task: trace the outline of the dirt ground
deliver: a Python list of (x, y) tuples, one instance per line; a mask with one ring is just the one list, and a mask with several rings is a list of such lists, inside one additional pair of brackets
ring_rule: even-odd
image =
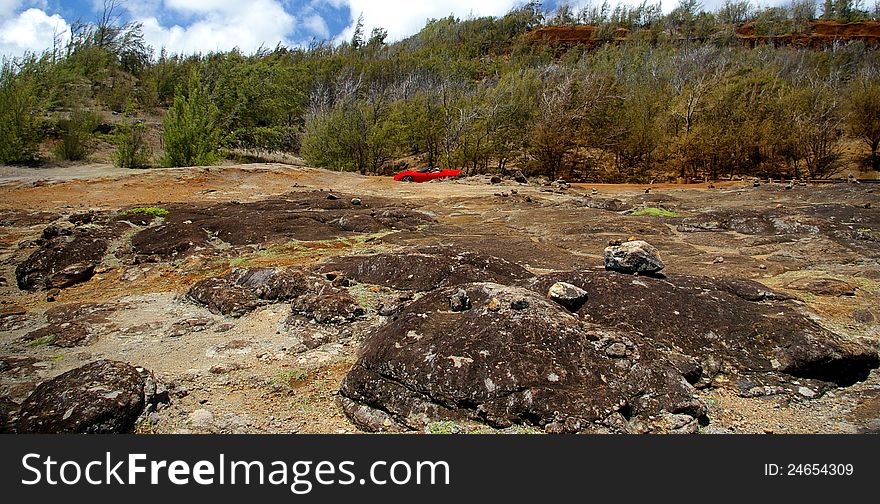
[[(329, 331), (321, 325), (289, 326), (287, 304), (271, 302), (238, 319), (219, 315), (184, 298), (188, 287), (204, 278), (224, 274), (237, 266), (309, 266), (336, 256), (390, 252), (416, 246), (443, 245), (503, 258), (536, 273), (602, 267), (602, 251), (610, 240), (645, 239), (660, 250), (668, 273), (753, 279), (796, 298), (797, 307), (834, 332), (880, 348), (880, 186), (869, 184), (804, 185), (723, 183), (692, 185), (602, 185), (491, 184), (487, 176), (422, 184), (396, 183), (392, 179), (273, 164), (123, 171), (109, 165), (93, 164), (45, 169), (0, 167), (0, 397), (20, 403), (40, 382), (99, 358), (120, 360), (152, 370), (171, 390), (172, 402), (139, 423), (138, 432), (356, 433), (336, 402), (338, 386), (355, 359), (360, 340), (384, 321), (378, 302), (399, 292), (377, 286), (355, 285), (347, 288), (366, 310), (368, 316), (325, 344), (309, 348), (301, 346), (303, 332)], [(816, 397), (744, 396), (725, 386), (701, 389), (712, 422), (703, 432), (770, 433), (843, 433), (880, 432), (880, 372), (874, 370), (866, 381)], [(20, 290), (16, 281), (16, 268), (36, 252), (47, 225), (69, 228), (77, 216), (90, 212), (111, 217), (135, 206), (168, 209), (171, 213), (139, 224), (118, 219), (105, 237), (110, 245), (91, 278), (59, 290)], [(365, 212), (396, 216), (376, 227), (343, 226), (342, 206), (314, 207), (332, 193), (347, 207), (353, 198), (361, 200)], [(57, 338), (72, 326), (86, 329), (87, 337), (62, 346)], [(53, 308), (81, 303), (94, 307), (58, 316)], [(176, 233), (173, 252), (161, 249), (168, 232)], [(412, 223), (404, 212), (423, 213), (429, 219)], [(300, 224), (285, 222), (284, 216), (311, 219)], [(187, 224), (205, 229), (185, 232)]]

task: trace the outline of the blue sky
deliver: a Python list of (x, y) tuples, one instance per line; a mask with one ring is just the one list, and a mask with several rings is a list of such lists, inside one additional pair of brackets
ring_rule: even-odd
[[(525, 0), (193, 0), (118, 0), (123, 21), (142, 22), (145, 39), (157, 51), (163, 47), (171, 53), (192, 53), (228, 50), (236, 47), (249, 54), (261, 46), (272, 47), (279, 43), (287, 45), (305, 45), (314, 40), (342, 40), (350, 37), (359, 14), (364, 14), (366, 33), (377, 25), (387, 29), (391, 40), (401, 39), (418, 31), (428, 18), (438, 18), (453, 14), (459, 17), (490, 15), (502, 15)], [(0, 0), (0, 56), (19, 56), (27, 51), (38, 52), (50, 47), (54, 37), (65, 37), (74, 21), (93, 21), (106, 0)], [(677, 0), (664, 0), (663, 6), (668, 12), (677, 4)], [(641, 0), (609, 0), (613, 4), (617, 2), (636, 4)], [(708, 7), (719, 4), (723, 0), (703, 0)], [(558, 0), (545, 0), (544, 5), (552, 9)], [(570, 0), (576, 8), (590, 0)], [(765, 2), (780, 2), (785, 0), (765, 0)]]

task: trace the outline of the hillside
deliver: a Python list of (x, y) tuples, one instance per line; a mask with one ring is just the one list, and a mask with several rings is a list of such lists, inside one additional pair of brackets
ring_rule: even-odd
[(224, 160), (297, 160), (335, 170), (390, 174), (410, 165), (461, 168), (467, 175), (516, 172), (553, 179), (602, 182), (696, 181), (764, 177), (793, 179), (874, 178), (880, 165), (880, 53), (875, 49), (879, 24), (866, 13), (847, 12), (847, 23), (790, 8), (705, 12), (688, 2), (668, 14), (646, 6), (609, 12), (549, 13), (530, 3), (501, 17), (430, 19), (420, 32), (402, 41), (388, 42), (384, 31), (356, 32), (348, 43), (267, 49), (251, 55), (235, 52), (174, 56), (145, 46), (140, 25), (87, 25), (64, 47), (5, 63), (0, 80), (0, 163), (41, 165), (98, 160), (129, 168), (212, 164)]

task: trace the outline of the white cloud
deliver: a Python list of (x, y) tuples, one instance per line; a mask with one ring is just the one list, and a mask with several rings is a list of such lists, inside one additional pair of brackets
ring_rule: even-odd
[[(50, 16), (43, 11), (32, 7), (18, 14), (5, 14), (0, 20), (0, 55), (11, 57), (17, 57), (29, 52), (39, 53), (52, 47), (55, 37), (60, 36), (65, 39), (69, 37), (70, 27), (66, 21), (57, 14)], [(6, 0), (2, 0), (4, 9), (8, 4), (16, 3)]]
[[(477, 2), (470, 0), (422, 1), (412, 0), (347, 0), (351, 11), (352, 23), (338, 38), (342, 40), (350, 39), (353, 34), (355, 23), (362, 12), (364, 17), (364, 31), (367, 36), (374, 27), (382, 27), (388, 31), (389, 41), (400, 40), (418, 32), (426, 23), (427, 19), (447, 17), (451, 14), (463, 18), (470, 16), (497, 16), (505, 14), (512, 8), (522, 4), (523, 0), (482, 0)], [(327, 0), (331, 5), (340, 4), (339, 0)]]
[(24, 0), (0, 0), (0, 20), (9, 18), (14, 16), (16, 11), (22, 4)]
[(155, 16), (137, 17), (136, 21), (142, 22), (145, 40), (157, 50), (164, 47), (171, 53), (191, 53), (229, 50), (237, 47), (247, 54), (263, 46), (271, 48), (280, 42), (289, 43), (288, 38), (295, 30), (298, 20), (287, 12), (278, 0), (253, 0), (249, 2), (238, 0), (166, 0), (164, 7), (192, 15), (194, 19), (186, 26), (163, 26)]
[(319, 14), (311, 14), (303, 19), (303, 25), (305, 29), (319, 38), (324, 39), (328, 38), (330, 35), (328, 26), (325, 20)]

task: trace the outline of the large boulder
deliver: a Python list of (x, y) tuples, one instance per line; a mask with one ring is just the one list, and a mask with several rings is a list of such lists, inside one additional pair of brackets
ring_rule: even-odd
[(657, 249), (645, 241), (639, 240), (633, 240), (617, 245), (608, 246), (604, 251), (604, 263), (607, 270), (629, 273), (649, 274), (658, 272), (664, 268), (664, 264)]
[[(591, 326), (545, 296), (521, 288), (489, 283), (474, 283), (432, 291), (410, 305), (364, 342), (358, 359), (342, 383), (340, 400), (345, 413), (360, 427), (370, 431), (421, 429), (430, 421), (440, 419), (481, 421), (498, 428), (522, 423), (538, 426), (549, 432), (595, 432), (695, 431), (706, 410), (680, 372), (634, 333)], [(451, 311), (450, 300), (464, 297), (470, 302)]]
[(875, 350), (827, 330), (799, 311), (796, 305), (786, 302), (787, 297), (752, 281), (746, 280), (677, 275), (669, 278), (633, 277), (605, 271), (573, 271), (546, 275), (533, 280), (530, 287), (541, 294), (558, 281), (569, 283), (588, 291), (590, 297), (577, 312), (583, 320), (609, 327), (633, 329), (664, 354), (672, 356), (691, 367), (688, 372), (698, 380), (706, 381), (721, 373), (741, 380), (746, 384), (771, 380), (781, 374), (844, 385), (865, 379), (880, 363)]
[(149, 372), (122, 362), (99, 360), (72, 370), (39, 385), (22, 404), (19, 410), (15, 430), (20, 433), (124, 433), (132, 431), (138, 418), (151, 398), (150, 394), (155, 392), (155, 381)]
[(60, 228), (56, 226), (47, 227), (39, 241), (40, 248), (35, 251), (23, 262), (17, 266), (15, 271), (18, 288), (33, 291), (37, 290), (62, 289), (89, 280), (94, 274), (95, 268), (100, 264), (110, 245), (114, 229), (107, 229), (93, 225), (74, 228)]

